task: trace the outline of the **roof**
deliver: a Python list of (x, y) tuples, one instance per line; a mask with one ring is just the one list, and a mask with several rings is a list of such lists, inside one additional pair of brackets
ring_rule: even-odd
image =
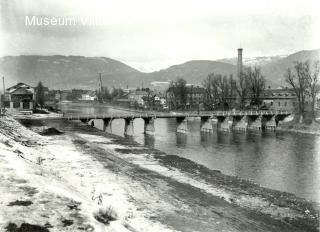
[(6, 91), (10, 94), (14, 93), (15, 92), (20, 89), (19, 95), (20, 94), (32, 94), (34, 93), (34, 89), (30, 86), (24, 83), (17, 83), (17, 84), (13, 86), (6, 89)]
[(96, 97), (96, 92), (94, 91), (88, 91), (88, 92), (81, 94), (84, 96)]
[(263, 97), (266, 98), (296, 98), (296, 94), (294, 90), (295, 89), (289, 88), (284, 88), (278, 89), (279, 88), (275, 89), (265, 89), (263, 92)]
[[(204, 88), (199, 86), (195, 86), (191, 85), (192, 86), (186, 86), (187, 90), (188, 93), (199, 94), (203, 94), (205, 93), (205, 89)], [(177, 87), (174, 86), (172, 86), (168, 88), (167, 92), (171, 92), (172, 89)]]
[(191, 85), (193, 86), (188, 87), (188, 92), (191, 93), (205, 93), (205, 89), (203, 87), (195, 86)]

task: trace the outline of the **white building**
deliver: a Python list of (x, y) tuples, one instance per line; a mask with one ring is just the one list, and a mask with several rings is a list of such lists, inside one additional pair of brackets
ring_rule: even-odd
[(97, 100), (97, 97), (95, 92), (93, 91), (86, 93), (81, 95), (81, 100), (86, 101), (92, 101)]

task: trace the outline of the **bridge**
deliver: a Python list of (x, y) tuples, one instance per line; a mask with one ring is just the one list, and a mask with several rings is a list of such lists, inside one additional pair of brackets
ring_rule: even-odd
[(261, 111), (221, 111), (199, 112), (169, 113), (150, 112), (146, 113), (116, 113), (92, 115), (64, 115), (63, 118), (70, 120), (79, 120), (85, 123), (88, 123), (92, 120), (98, 119), (103, 120), (103, 130), (112, 133), (112, 121), (115, 119), (124, 119), (125, 123), (124, 134), (130, 136), (134, 135), (134, 127), (133, 123), (134, 119), (140, 118), (144, 120), (144, 134), (154, 134), (155, 130), (154, 121), (158, 118), (176, 118), (177, 124), (177, 132), (182, 133), (186, 133), (188, 130), (188, 118), (201, 118), (200, 131), (205, 132), (213, 132), (214, 128), (213, 119), (217, 120), (216, 129), (223, 131), (230, 131), (234, 130), (238, 131), (257, 130), (275, 130), (279, 121), (282, 121), (293, 112), (277, 110), (279, 111), (259, 110)]

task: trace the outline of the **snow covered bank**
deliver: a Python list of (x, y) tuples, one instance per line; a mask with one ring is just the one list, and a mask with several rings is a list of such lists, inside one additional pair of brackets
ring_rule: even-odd
[[(73, 148), (72, 142), (65, 137), (57, 142), (50, 138), (43, 137), (23, 127), (14, 120), (8, 117), (2, 117), (0, 121), (0, 194), (2, 198), (0, 202), (0, 231), (8, 231), (28, 225), (38, 226), (46, 231), (143, 231), (147, 228), (154, 231), (167, 230), (161, 224), (149, 221), (129, 202), (126, 192), (121, 186), (119, 179), (115, 174), (102, 169), (101, 165), (86, 155), (82, 155)], [(133, 224), (140, 225), (137, 229), (127, 220), (132, 219)]]
[[(0, 231), (12, 228), (30, 225), (40, 226), (45, 231), (192, 231), (318, 231), (318, 211), (306, 202), (296, 199), (297, 201), (284, 201), (280, 204), (267, 198), (263, 188), (217, 173), (212, 173), (191, 161), (174, 156), (165, 154), (153, 149), (146, 148), (132, 141), (105, 133), (77, 122), (61, 122), (61, 129), (69, 127), (63, 134), (46, 137), (41, 136), (25, 128), (9, 117), (0, 118), (0, 194), (4, 196), (0, 202)], [(287, 197), (286, 193), (277, 192), (276, 196), (281, 200)]]
[(98, 144), (109, 152), (129, 162), (151, 171), (185, 184), (196, 188), (211, 195), (218, 197), (231, 204), (252, 210), (263, 214), (270, 215), (278, 220), (284, 220), (294, 224), (300, 224), (304, 228), (311, 227), (309, 228), (318, 227), (318, 220), (319, 204), (296, 197), (295, 195), (265, 188), (251, 182), (234, 177), (225, 175), (217, 171), (207, 170), (200, 170), (205, 168), (181, 157), (164, 154), (156, 150), (148, 149), (132, 144), (128, 147), (127, 145), (112, 144), (112, 140), (107, 143), (101, 143), (104, 139), (100, 136), (84, 134), (78, 134), (78, 136), (92, 143)]

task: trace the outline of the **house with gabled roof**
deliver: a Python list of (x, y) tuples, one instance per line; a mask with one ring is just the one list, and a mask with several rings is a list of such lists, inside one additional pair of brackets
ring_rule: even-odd
[(17, 83), (17, 84), (11, 87), (6, 89), (5, 96), (5, 105), (11, 109), (33, 109), (34, 106), (35, 92), (34, 88), (24, 83)]

